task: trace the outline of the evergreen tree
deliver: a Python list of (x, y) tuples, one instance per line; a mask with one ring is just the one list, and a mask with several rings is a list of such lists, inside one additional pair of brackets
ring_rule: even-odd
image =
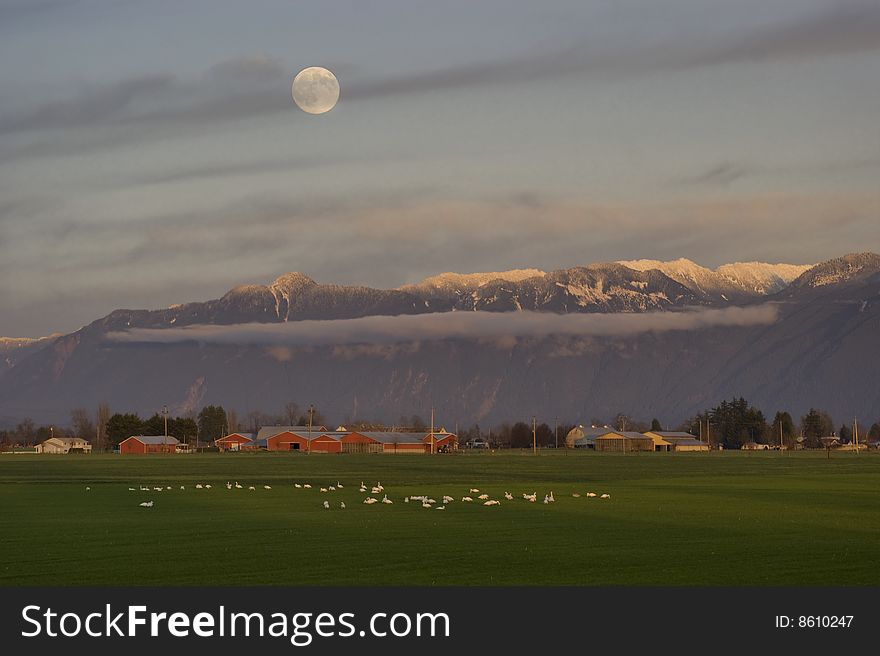
[(650, 431), (661, 431), (663, 430), (662, 426), (660, 422), (657, 418), (653, 418), (655, 419), (652, 419)]
[(202, 408), (197, 418), (198, 436), (201, 441), (212, 442), (224, 436), (228, 430), (227, 425), (227, 415), (222, 406), (209, 405)]
[(770, 436), (768, 441), (772, 444), (778, 444), (780, 432), (780, 424), (782, 427), (782, 438), (785, 445), (791, 447), (796, 439), (797, 434), (793, 419), (788, 411), (777, 411), (770, 428)]
[(145, 427), (144, 423), (138, 415), (133, 413), (129, 413), (123, 414), (117, 413), (109, 417), (106, 427), (106, 436), (110, 445), (116, 446), (123, 440), (134, 435), (142, 435), (145, 431)]

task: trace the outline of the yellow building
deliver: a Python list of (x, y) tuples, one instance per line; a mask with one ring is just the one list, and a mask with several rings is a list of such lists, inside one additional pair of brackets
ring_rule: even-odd
[(39, 445), (38, 451), (42, 453), (53, 454), (66, 454), (72, 452), (90, 453), (93, 447), (88, 441), (81, 438), (53, 437), (46, 440)]
[(654, 445), (653, 439), (641, 433), (635, 432), (607, 430), (605, 433), (595, 438), (595, 450), (600, 451), (628, 452), (637, 451), (654, 451)]
[(709, 451), (709, 445), (697, 439), (697, 437), (687, 432), (659, 431), (648, 431), (644, 435), (650, 438), (653, 442), (656, 450), (661, 451), (666, 450), (686, 452), (687, 451)]

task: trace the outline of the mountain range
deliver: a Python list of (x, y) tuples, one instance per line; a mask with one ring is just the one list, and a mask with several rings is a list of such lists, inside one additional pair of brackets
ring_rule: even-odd
[[(799, 415), (815, 405), (844, 420), (856, 415), (875, 421), (880, 414), (880, 382), (871, 359), (880, 349), (880, 255), (862, 252), (811, 265), (739, 263), (709, 269), (685, 259), (668, 262), (646, 260), (599, 263), (547, 272), (532, 269), (470, 274), (446, 273), (395, 289), (320, 284), (302, 273), (286, 273), (267, 285), (239, 286), (217, 299), (154, 310), (116, 310), (73, 333), (31, 340), (0, 338), (0, 421), (9, 424), (28, 416), (43, 422), (66, 423), (70, 409), (108, 402), (113, 410), (151, 413), (166, 404), (176, 412), (188, 412), (210, 403), (236, 409), (240, 416), (256, 410), (277, 414), (286, 402), (315, 403), (333, 423), (359, 418), (388, 421), (437, 407), (446, 424), (541, 418), (583, 422), (624, 412), (673, 424), (726, 398), (742, 395), (769, 413), (782, 408)], [(350, 339), (337, 343), (285, 343), (283, 330), (322, 321), (364, 320), (379, 321), (398, 338), (380, 343)], [(606, 315), (594, 321), (642, 322), (639, 329), (563, 331), (558, 334), (506, 334), (503, 326), (531, 313), (542, 313), (550, 322), (569, 315)], [(654, 317), (772, 307), (771, 320), (754, 322), (703, 322), (691, 329), (672, 329)], [(445, 337), (433, 327), (447, 319), (473, 312), (494, 313), (499, 334)], [(221, 330), (245, 324), (279, 325), (271, 340), (212, 341), (193, 331), (209, 325)], [(431, 334), (398, 334), (403, 315), (423, 315)], [(172, 339), (117, 339), (128, 334), (179, 336)]]

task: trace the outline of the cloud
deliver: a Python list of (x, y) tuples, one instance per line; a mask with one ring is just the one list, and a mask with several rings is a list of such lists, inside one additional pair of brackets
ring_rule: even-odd
[[(680, 70), (717, 65), (864, 52), (880, 49), (880, 4), (843, 4), (786, 24), (708, 40), (686, 34), (674, 42), (645, 47), (599, 50), (581, 42), (547, 53), (532, 53), (500, 60), (479, 62), (431, 71), (419, 71), (384, 79), (342, 80), (342, 101), (347, 102), (399, 95), (502, 84), (518, 84), (530, 80), (584, 74), (609, 77), (640, 76), (667, 70)], [(75, 128), (100, 124), (120, 124), (130, 126), (181, 126), (238, 120), (291, 111), (289, 85), (293, 73), (282, 61), (263, 55), (251, 55), (217, 63), (200, 77), (184, 80), (168, 74), (135, 77), (101, 85), (92, 85), (68, 100), (50, 102), (11, 116), (0, 117), (0, 134), (44, 129)], [(149, 109), (137, 107), (136, 99), (173, 89), (173, 94), (153, 99)], [(127, 135), (132, 141), (140, 137), (137, 133)]]
[(758, 30), (750, 34), (720, 42), (694, 58), (694, 65), (710, 65), (726, 63), (833, 55), (871, 51), (880, 49), (880, 6), (876, 2), (866, 3), (837, 3), (833, 8), (785, 25)]
[(117, 118), (125, 111), (132, 107), (135, 100), (170, 88), (174, 82), (173, 76), (163, 74), (131, 77), (109, 84), (86, 86), (75, 96), (67, 100), (48, 102), (29, 110), (0, 119), (0, 134), (36, 130), (45, 130), (69, 128), (78, 128), (100, 124)]
[(284, 171), (308, 169), (339, 164), (357, 160), (349, 159), (322, 157), (315, 157), (301, 158), (288, 158), (250, 162), (242, 162), (222, 163), (191, 167), (155, 175), (147, 175), (138, 179), (137, 183), (150, 185), (154, 184), (177, 183), (237, 176)]
[(687, 311), (634, 314), (557, 314), (534, 312), (498, 313), (486, 312), (457, 312), (393, 316), (374, 316), (352, 319), (319, 321), (313, 320), (268, 324), (204, 325), (159, 329), (137, 329), (108, 333), (108, 340), (129, 343), (171, 343), (194, 341), (216, 344), (235, 344), (289, 346), (310, 346), (352, 344), (391, 344), (400, 342), (521, 337), (541, 337), (555, 335), (584, 336), (630, 336), (642, 333), (701, 329), (705, 328), (768, 325), (777, 319), (777, 306), (768, 304), (746, 308), (696, 309)]
[(739, 164), (729, 162), (725, 162), (715, 166), (696, 176), (685, 178), (681, 181), (687, 184), (702, 185), (719, 185), (726, 186), (748, 175), (751, 171), (746, 167)]

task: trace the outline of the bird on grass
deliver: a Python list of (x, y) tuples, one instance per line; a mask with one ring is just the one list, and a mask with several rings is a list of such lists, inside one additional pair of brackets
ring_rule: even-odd
[(610, 494), (605, 493), (600, 496), (601, 499), (609, 499), (611, 498)]
[(152, 508), (154, 503), (151, 499), (150, 501), (146, 501), (139, 504), (142, 507)]
[(255, 491), (255, 486), (249, 486), (248, 489), (252, 491)]
[(445, 506), (438, 506), (434, 509), (439, 510), (445, 510)]
[(306, 483), (307, 484), (303, 484), (303, 488), (306, 489), (310, 489), (313, 487), (310, 484)]
[(471, 502), (474, 500), (469, 496), (463, 496), (461, 500), (463, 501), (461, 502)]
[(500, 505), (500, 501), (496, 500), (488, 500), (483, 503), (484, 506), (493, 506)]
[(378, 502), (378, 500), (372, 497), (368, 497), (362, 502), (367, 505), (371, 505), (374, 504)]
[(345, 510), (346, 506), (345, 502), (340, 502), (340, 508)]
[(86, 489), (86, 491), (90, 491), (91, 488), (88, 486), (84, 489)]
[(489, 495), (485, 493), (478, 495), (478, 499), (483, 500), (485, 500), (489, 498)]
[(330, 505), (329, 506), (329, 501), (325, 500), (323, 503), (323, 507), (326, 509), (329, 509)]
[(268, 485), (263, 485), (264, 489), (269, 490), (273, 489), (272, 488), (272, 487)]

